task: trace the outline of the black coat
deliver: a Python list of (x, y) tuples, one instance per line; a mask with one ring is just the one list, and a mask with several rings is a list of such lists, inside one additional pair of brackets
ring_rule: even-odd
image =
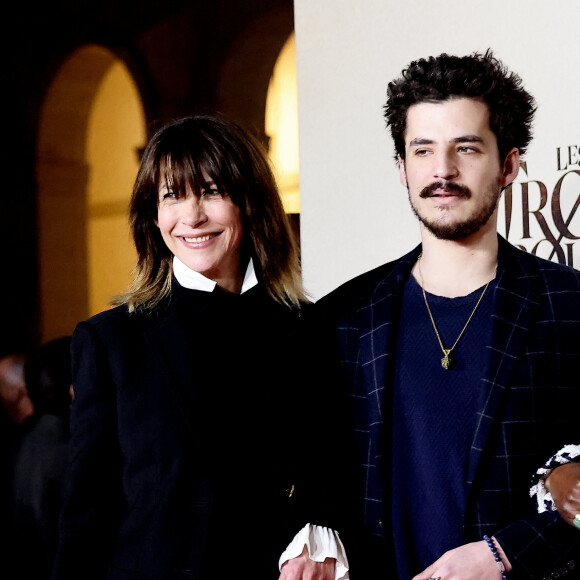
[(325, 492), (327, 472), (307, 447), (325, 423), (318, 421), (320, 400), (307, 387), (296, 333), (297, 313), (270, 300), (260, 286), (240, 295), (183, 290), (176, 282), (170, 298), (149, 314), (129, 314), (126, 307), (117, 307), (78, 325), (72, 342), (74, 398), (71, 421), (71, 482), (61, 522), (60, 543), (53, 579), (162, 579), (179, 578), (212, 579), (237, 577), (276, 578), (278, 556), (305, 523), (334, 526), (331, 495)]

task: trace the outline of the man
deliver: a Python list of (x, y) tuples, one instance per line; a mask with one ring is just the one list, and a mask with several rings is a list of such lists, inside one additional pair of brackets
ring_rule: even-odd
[(50, 578), (57, 541), (57, 532), (68, 456), (69, 424), (69, 411), (72, 400), (71, 383), (70, 337), (62, 337), (48, 342), (33, 350), (25, 361), (24, 372), (27, 390), (35, 411), (14, 442), (11, 461), (8, 469), (10, 486), (9, 495), (11, 505), (9, 525), (10, 531), (9, 549), (4, 560), (12, 574), (6, 577), (32, 578), (39, 580)]
[[(24, 369), (27, 355), (18, 351), (0, 355), (0, 546), (9, 555), (9, 544), (12, 540), (13, 531), (10, 522), (10, 515), (12, 507), (8, 474), (13, 457), (15, 443), (30, 423), (34, 414), (34, 407), (27, 390)], [(8, 556), (0, 560), (0, 577), (11, 577), (9, 567)]]
[[(555, 572), (563, 578), (579, 577), (580, 534), (553, 512), (536, 513), (527, 492), (532, 474), (557, 449), (577, 439), (580, 386), (580, 272), (533, 256), (513, 247), (497, 234), (498, 203), (502, 190), (514, 180), (529, 141), (535, 105), (516, 74), (510, 72), (489, 52), (465, 57), (442, 55), (412, 62), (399, 79), (389, 84), (385, 115), (394, 140), (402, 184), (407, 188), (411, 206), (420, 223), (421, 245), (399, 259), (349, 281), (316, 304), (317, 310), (335, 330), (344, 377), (350, 392), (363, 483), (364, 523), (371, 536), (356, 546), (344, 541), (353, 572), (366, 578), (443, 579), (544, 578)], [(370, 562), (363, 568), (361, 556)]]
[(24, 370), (26, 355), (21, 353), (8, 354), (0, 358), (0, 401), (8, 416), (11, 420), (11, 425), (16, 426), (22, 424), (26, 419), (33, 415), (34, 411), (33, 405), (28, 395), (25, 381)]

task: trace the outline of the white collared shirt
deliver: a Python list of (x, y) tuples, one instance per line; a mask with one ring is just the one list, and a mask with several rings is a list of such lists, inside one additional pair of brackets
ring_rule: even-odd
[[(190, 289), (211, 292), (215, 289), (216, 282), (193, 270), (187, 266), (174, 255), (173, 262), (173, 272), (177, 280), (181, 286)], [(250, 258), (244, 277), (241, 290), (242, 294), (257, 285), (258, 281), (255, 272), (252, 258)]]

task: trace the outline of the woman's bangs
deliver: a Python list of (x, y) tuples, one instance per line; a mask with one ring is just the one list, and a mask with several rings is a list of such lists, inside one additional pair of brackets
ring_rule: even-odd
[(208, 178), (221, 190), (227, 190), (226, 185), (220, 177), (220, 172), (214, 160), (202, 153), (197, 158), (190, 154), (180, 157), (173, 155), (168, 155), (161, 164), (160, 179), (160, 185), (164, 184), (179, 197), (185, 196), (187, 192), (188, 187), (198, 194), (202, 192), (207, 186)]

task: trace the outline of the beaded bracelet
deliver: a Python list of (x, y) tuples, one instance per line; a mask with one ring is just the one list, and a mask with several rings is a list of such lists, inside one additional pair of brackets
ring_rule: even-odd
[(490, 537), (484, 534), (483, 538), (487, 543), (499, 568), (503, 580), (507, 580), (506, 570), (504, 565), (494, 544)]

